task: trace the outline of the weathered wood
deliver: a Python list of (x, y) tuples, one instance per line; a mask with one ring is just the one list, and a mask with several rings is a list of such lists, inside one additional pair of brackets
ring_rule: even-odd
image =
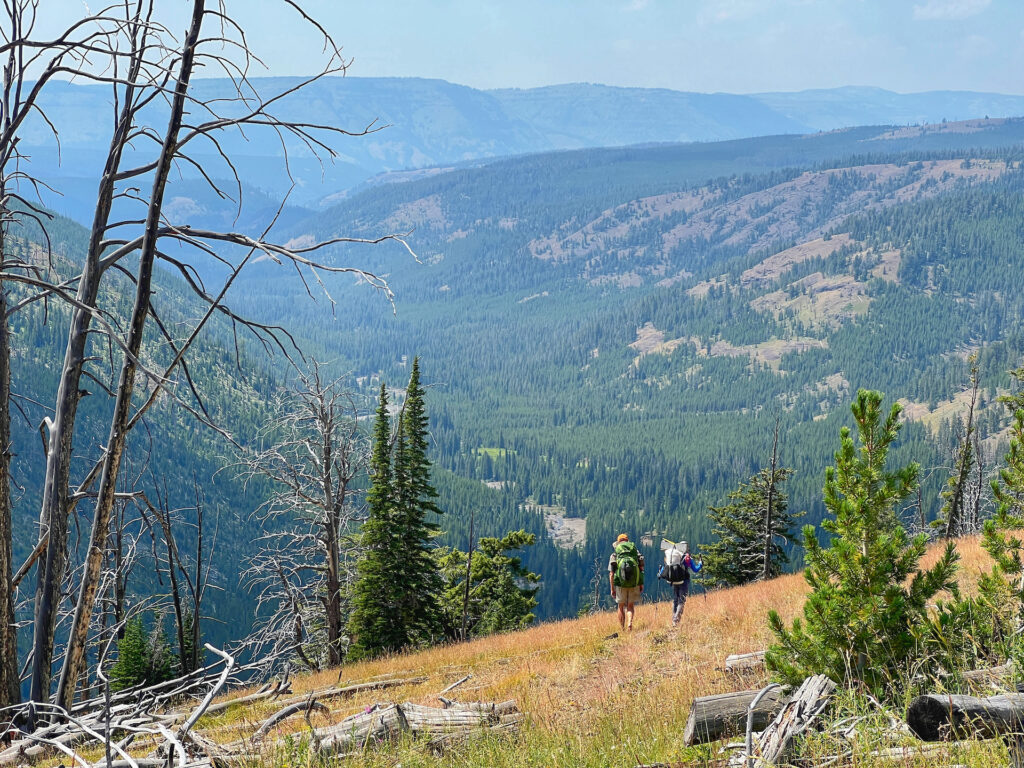
[(258, 741), (264, 737), (274, 726), (288, 717), (299, 712), (314, 709), (325, 712), (329, 712), (329, 708), (325, 705), (314, 698), (308, 698), (307, 700), (289, 705), (281, 709), (269, 718), (255, 731), (251, 737), (253, 741)]
[(827, 706), (836, 687), (835, 683), (823, 675), (817, 675), (806, 679), (774, 719), (762, 733), (751, 756), (741, 755), (732, 759), (731, 764), (742, 765), (753, 757), (756, 765), (779, 765), (787, 758), (794, 738), (808, 729)]
[[(695, 698), (692, 702), (683, 740), (685, 746), (707, 743), (743, 734), (745, 732), (748, 707), (758, 694), (760, 690), (748, 690)], [(787, 698), (783, 692), (776, 690), (767, 694), (759, 703), (754, 713), (754, 729), (759, 731), (764, 729), (781, 709)]]
[[(373, 690), (379, 690), (406, 685), (412, 685), (426, 682), (427, 677), (415, 677), (411, 678), (396, 678), (377, 680), (340, 687), (334, 687), (307, 693), (279, 702), (285, 706), (306, 701), (310, 696), (319, 701), (327, 699), (349, 696), (361, 692)], [(235, 701), (222, 703), (227, 706), (244, 702), (240, 699)]]
[(1001, 665), (975, 670), (970, 670), (962, 673), (964, 680), (971, 682), (1000, 682), (1012, 677), (1014, 667), (1011, 661)]
[(734, 674), (759, 670), (764, 668), (765, 662), (766, 651), (762, 650), (749, 653), (741, 654), (733, 654), (728, 656), (725, 661), (725, 671)]
[(445, 688), (440, 692), (439, 696), (449, 692), (453, 690), (469, 680), (474, 676), (472, 674), (468, 674)]
[(907, 710), (907, 723), (913, 732), (924, 741), (937, 741), (952, 738), (961, 738), (968, 735), (978, 738), (993, 738), (1024, 729), (1024, 694), (1009, 694), (984, 698), (951, 694), (928, 694), (914, 699)]
[(322, 754), (337, 755), (352, 749), (362, 749), (370, 745), (385, 743), (406, 732), (427, 737), (432, 748), (441, 749), (469, 736), (475, 732), (511, 730), (518, 726), (522, 716), (515, 717), (515, 702), (497, 703), (473, 703), (444, 709), (408, 703), (376, 706), (348, 718), (337, 724), (316, 730), (314, 740)]

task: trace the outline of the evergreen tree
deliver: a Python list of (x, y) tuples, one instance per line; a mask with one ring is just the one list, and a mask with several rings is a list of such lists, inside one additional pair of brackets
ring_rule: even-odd
[(123, 635), (117, 643), (118, 657), (108, 676), (111, 682), (111, 689), (116, 691), (136, 685), (145, 681), (147, 673), (147, 636), (141, 615), (128, 620), (125, 625)]
[(796, 619), (788, 630), (775, 610), (768, 615), (777, 643), (768, 650), (767, 665), (791, 683), (822, 672), (841, 684), (862, 683), (875, 692), (886, 693), (901, 686), (912, 667), (935, 661), (921, 652), (920, 628), (928, 623), (928, 603), (942, 590), (955, 590), (954, 577), (958, 556), (951, 542), (936, 565), (922, 572), (917, 566), (926, 549), (927, 536), (923, 533), (911, 539), (897, 521), (896, 505), (913, 492), (919, 477), (916, 463), (889, 472), (885, 467), (887, 454), (900, 429), (900, 406), (894, 403), (887, 418), (882, 418), (880, 393), (860, 390), (851, 408), (858, 428), (859, 446), (855, 444), (848, 427), (842, 428), (834, 467), (827, 468), (823, 500), (830, 515), (821, 526), (832, 537), (829, 546), (821, 546), (811, 525), (804, 528), (807, 567), (804, 574), (811, 588), (803, 609), (804, 620)]
[(418, 358), (415, 358), (400, 420), (395, 454), (394, 469), (397, 526), (400, 532), (397, 555), (405, 573), (397, 612), (407, 635), (407, 645), (427, 644), (440, 638), (442, 630), (440, 601), (444, 585), (431, 548), (431, 540), (441, 532), (435, 518), (442, 513), (435, 501), (438, 495), (431, 482), (430, 473), (431, 465), (427, 456), (429, 423), (424, 400), (424, 391), (420, 381)]
[(396, 559), (400, 537), (391, 462), (391, 431), (386, 387), (382, 383), (373, 434), (373, 442), (370, 462), (371, 484), (367, 494), (367, 519), (363, 526), (360, 541), (362, 556), (357, 565), (357, 578), (352, 591), (352, 611), (347, 625), (352, 642), (348, 654), (351, 659), (366, 658), (401, 649), (409, 643), (396, 608), (402, 589), (401, 579), (404, 570)]
[(171, 679), (175, 671), (175, 662), (170, 643), (160, 618), (154, 619), (152, 630), (147, 634), (142, 615), (128, 620), (125, 626), (124, 634), (118, 643), (118, 658), (109, 675), (112, 690), (116, 691), (140, 684), (151, 685)]
[(1024, 521), (1024, 385), (1024, 366), (1010, 372), (1018, 385), (1017, 391), (1009, 395), (1002, 396), (998, 399), (1010, 409), (1013, 420), (1010, 429), (1010, 446), (1004, 460), (1005, 464), (999, 471), (999, 475), (992, 483), (993, 496), (999, 513), (1007, 524), (1011, 524), (1014, 519)]
[[(1018, 388), (1017, 392), (999, 399), (1013, 411), (1013, 420), (1010, 427), (1010, 446), (998, 475), (992, 482), (992, 493), (997, 506), (995, 518), (986, 521), (983, 531), (983, 546), (996, 562), (990, 578), (1004, 584), (1013, 606), (1017, 634), (1024, 628), (1024, 543), (1019, 536), (1010, 532), (1024, 529), (1024, 388)], [(1019, 384), (1024, 384), (1024, 366), (1010, 372)]]
[[(782, 486), (793, 471), (787, 468), (777, 468), (773, 473), (771, 468), (764, 468), (728, 495), (729, 504), (718, 507), (709, 507), (708, 515), (714, 524), (713, 533), (719, 538), (703, 549), (703, 582), (733, 586), (746, 583), (763, 577), (766, 571), (764, 545), (766, 538), (769, 542), (767, 570), (770, 578), (780, 574), (789, 560), (784, 545), (797, 542), (793, 528), (797, 515), (788, 510), (788, 498)], [(765, 533), (770, 525), (770, 534)]]
[(414, 362), (403, 411), (400, 416), (392, 458), (390, 423), (387, 410), (387, 395), (383, 385), (375, 425), (370, 468), (373, 476), (367, 499), (368, 519), (364, 525), (361, 542), (363, 553), (353, 591), (349, 632), (353, 639), (349, 654), (352, 659), (366, 658), (434, 642), (443, 635), (440, 601), (444, 586), (429, 543), (440, 531), (434, 517), (441, 512), (435, 502), (438, 494), (431, 484), (427, 445), (428, 423), (417, 358)]
[(205, 650), (201, 644), (201, 639), (197, 637), (195, 615), (191, 610), (187, 610), (182, 618), (184, 643), (183, 653), (179, 661), (180, 668), (182, 673), (187, 673), (199, 668), (204, 664)]
[(498, 632), (523, 629), (535, 620), (533, 609), (537, 604), (536, 597), (540, 576), (523, 567), (521, 559), (508, 553), (534, 544), (536, 539), (534, 534), (519, 529), (500, 538), (480, 538), (479, 545), (472, 555), (468, 604), (465, 598), (467, 554), (456, 549), (439, 550), (437, 556), (438, 568), (444, 578), (445, 586), (442, 602), (446, 637), (453, 640), (461, 638), (463, 610), (467, 612), (468, 636), (481, 636)]

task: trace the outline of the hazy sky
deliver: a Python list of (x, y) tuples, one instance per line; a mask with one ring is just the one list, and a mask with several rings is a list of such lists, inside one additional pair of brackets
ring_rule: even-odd
[[(480, 88), (525, 87), (578, 81), (696, 91), (752, 92), (870, 84), (902, 92), (957, 88), (1024, 94), (1024, 0), (300, 0), (309, 13), (321, 19), (354, 60), (350, 75), (440, 78)], [(244, 15), (252, 43), (275, 74), (304, 74), (315, 68), (317, 48), (292, 11), (282, 11), (281, 0), (227, 0), (227, 5)], [(44, 0), (43, 6), (69, 15), (81, 13), (82, 0)], [(186, 0), (160, 0), (163, 8), (184, 13)]]

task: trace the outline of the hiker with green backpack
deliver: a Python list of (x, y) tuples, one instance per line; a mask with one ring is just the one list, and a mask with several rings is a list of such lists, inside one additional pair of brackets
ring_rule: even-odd
[(623, 533), (618, 536), (609, 561), (609, 580), (611, 592), (617, 603), (620, 627), (625, 630), (632, 631), (635, 608), (635, 604), (639, 602), (643, 591), (644, 577), (644, 561), (635, 544), (630, 541), (627, 534)]

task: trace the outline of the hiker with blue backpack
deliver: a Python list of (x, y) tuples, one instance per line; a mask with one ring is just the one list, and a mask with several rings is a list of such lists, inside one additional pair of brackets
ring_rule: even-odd
[(623, 533), (618, 536), (609, 561), (609, 580), (611, 592), (617, 603), (620, 628), (632, 632), (635, 611), (635, 604), (639, 602), (642, 596), (644, 580), (644, 560), (634, 543), (630, 541), (627, 534)]
[(665, 551), (664, 562), (659, 570), (658, 578), (666, 581), (672, 586), (673, 594), (673, 604), (672, 625), (677, 626), (680, 622), (690, 585), (691, 571), (695, 574), (700, 572), (702, 568), (702, 560), (694, 561), (690, 554), (687, 542), (672, 542), (664, 538), (661, 547)]

